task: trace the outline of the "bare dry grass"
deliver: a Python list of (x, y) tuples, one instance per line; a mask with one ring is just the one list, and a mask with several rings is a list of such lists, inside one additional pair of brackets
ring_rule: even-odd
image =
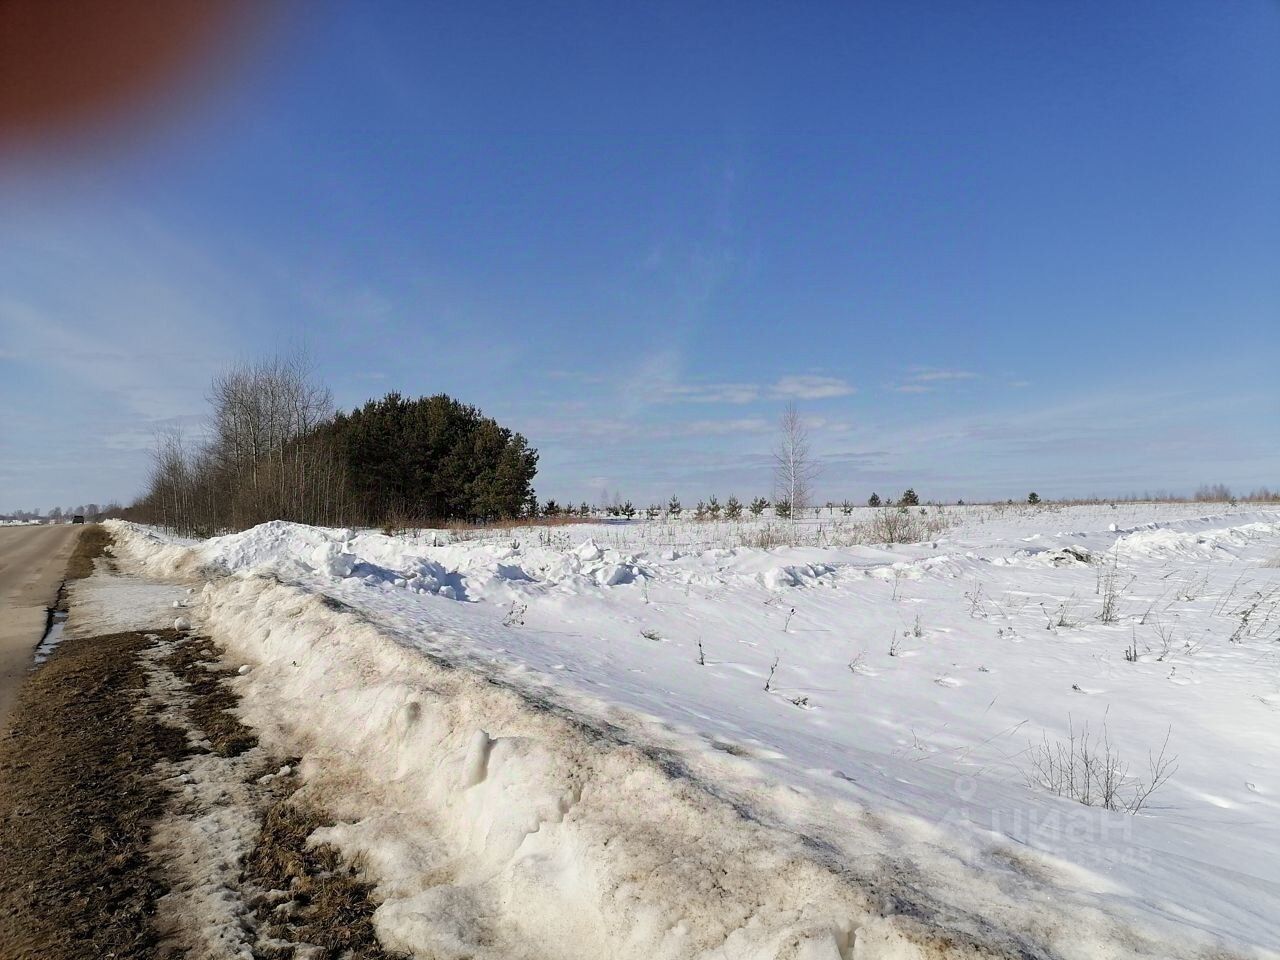
[(91, 524), (84, 527), (68, 562), (66, 578), (71, 580), (88, 578), (94, 571), (95, 560), (104, 555), (112, 540), (110, 533), (99, 524)]
[(147, 684), (137, 654), (153, 642), (140, 632), (68, 640), (26, 684), (0, 747), (0, 955), (8, 960), (65, 960), (89, 957), (156, 958), (159, 947), (150, 920), (163, 889), (146, 855), (152, 824), (162, 809), (167, 795), (151, 773), (157, 761), (182, 757), (186, 748), (184, 735), (137, 706)]
[(1148, 753), (1148, 769), (1145, 776), (1131, 774), (1129, 763), (1122, 760), (1105, 722), (1100, 735), (1093, 735), (1087, 724), (1079, 731), (1070, 723), (1068, 738), (1052, 742), (1045, 736), (1040, 743), (1032, 743), (1029, 752), (1028, 783), (1086, 806), (1097, 806), (1109, 810), (1137, 814), (1149, 803), (1152, 795), (1169, 781), (1177, 769), (1177, 758), (1168, 752), (1169, 739), (1167, 735), (1158, 753)]
[(176, 645), (163, 663), (188, 685), (187, 692), (190, 698), (188, 709), (192, 720), (210, 741), (212, 752), (224, 758), (237, 756), (256, 745), (257, 741), (252, 731), (230, 713), (240, 699), (223, 681), (233, 675), (232, 671), (219, 668), (214, 661), (215, 654), (208, 641), (201, 638), (191, 638)]
[(363, 882), (354, 870), (329, 846), (308, 847), (307, 838), (317, 829), (332, 822), (316, 809), (286, 798), (273, 805), (265, 815), (257, 844), (245, 865), (245, 878), (260, 890), (288, 892), (289, 910), (276, 910), (274, 897), (261, 897), (257, 911), (261, 931), (282, 942), (318, 945), (325, 960), (386, 960), (391, 957), (377, 942), (371, 919), (376, 906), (370, 899), (371, 886)]
[(558, 527), (585, 524), (602, 524), (610, 521), (597, 518), (574, 516), (558, 516), (556, 517), (518, 518), (480, 523), (471, 523), (456, 521), (450, 523), (444, 528), (453, 531), (505, 531), (519, 528), (540, 527)]

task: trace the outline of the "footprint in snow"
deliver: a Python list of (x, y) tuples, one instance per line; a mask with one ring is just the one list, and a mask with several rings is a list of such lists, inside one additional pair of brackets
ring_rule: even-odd
[(952, 688), (957, 688), (964, 685), (963, 681), (947, 676), (942, 676), (935, 679), (935, 684), (945, 687)]

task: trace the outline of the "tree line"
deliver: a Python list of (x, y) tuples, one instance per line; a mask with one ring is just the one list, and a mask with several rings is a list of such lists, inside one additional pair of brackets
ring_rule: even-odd
[(90, 503), (67, 507), (55, 506), (44, 513), (40, 507), (28, 510), (21, 509), (8, 513), (0, 513), (0, 520), (30, 522), (44, 521), (57, 522), (79, 515), (92, 519), (97, 517), (117, 515), (122, 509), (120, 504), (113, 502), (103, 505), (91, 501)]
[(158, 436), (146, 492), (129, 511), (131, 517), (195, 536), (207, 536), (278, 519), (331, 526), (458, 520), (483, 521), (518, 517), (535, 501), (532, 487), (538, 456), (522, 435), (505, 428), (473, 407), (442, 394), (412, 400), (394, 392), (348, 413), (336, 410), (330, 390), (314, 380), (304, 359), (273, 358), (237, 366), (214, 379), (207, 397), (211, 407), (208, 431), (195, 441), (174, 430)]

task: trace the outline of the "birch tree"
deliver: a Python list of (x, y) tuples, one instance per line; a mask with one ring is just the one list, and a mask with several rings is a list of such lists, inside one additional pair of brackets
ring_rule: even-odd
[(793, 543), (795, 539), (796, 518), (809, 503), (812, 483), (817, 473), (816, 465), (812, 460), (807, 428), (793, 401), (785, 407), (779, 423), (779, 436), (773, 452), (775, 467), (775, 500), (785, 498), (789, 503)]

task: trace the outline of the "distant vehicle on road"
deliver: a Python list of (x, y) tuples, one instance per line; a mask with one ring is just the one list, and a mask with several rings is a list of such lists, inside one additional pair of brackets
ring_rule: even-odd
[(71, 522), (74, 524), (85, 524), (85, 519), (84, 515), (80, 515), (76, 514), (78, 515), (74, 515)]

